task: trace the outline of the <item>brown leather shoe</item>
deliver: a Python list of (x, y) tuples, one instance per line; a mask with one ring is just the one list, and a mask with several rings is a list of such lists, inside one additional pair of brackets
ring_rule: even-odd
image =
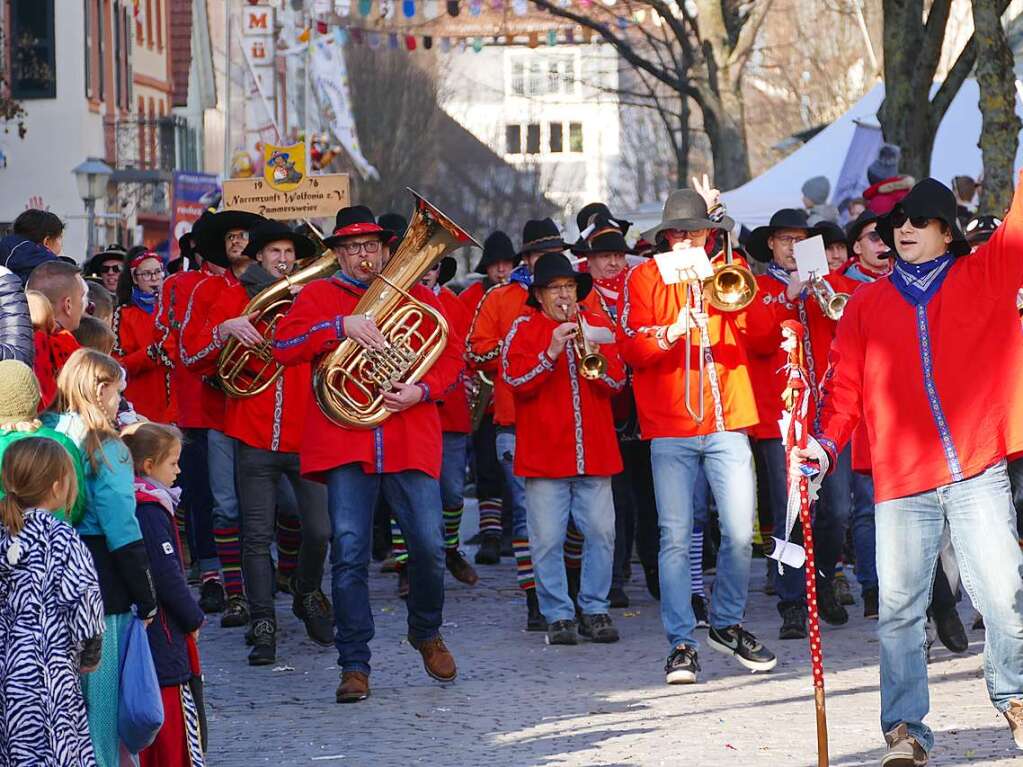
[(478, 575), (474, 568), (468, 562), (461, 551), (455, 550), (449, 550), (446, 554), (446, 564), (447, 568), (454, 578), (459, 581), (468, 585), (475, 585), (479, 579)]
[(410, 644), (422, 654), (425, 671), (435, 679), (442, 682), (451, 682), (457, 677), (457, 670), (454, 659), (444, 643), (442, 638), (439, 634), (434, 637), (417, 643), (409, 638)]
[(341, 676), (341, 681), (336, 691), (336, 701), (339, 703), (349, 703), (358, 702), (366, 699), (370, 694), (368, 675), (362, 672), (354, 671), (343, 672)]
[(880, 763), (882, 767), (925, 767), (928, 763), (928, 754), (914, 737), (910, 735), (906, 723), (901, 723), (884, 735), (888, 748)]

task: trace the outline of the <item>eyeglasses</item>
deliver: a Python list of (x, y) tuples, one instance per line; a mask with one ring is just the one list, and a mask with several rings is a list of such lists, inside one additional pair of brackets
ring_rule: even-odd
[(574, 282), (572, 283), (557, 285), (548, 285), (543, 287), (544, 290), (550, 293), (576, 293), (576, 286)]
[(899, 229), (908, 221), (915, 229), (925, 229), (933, 219), (932, 217), (913, 217), (907, 216), (904, 212), (900, 211), (891, 213), (891, 224), (894, 229)]
[(380, 250), (381, 242), (376, 240), (364, 242), (352, 242), (340, 244), (334, 248), (337, 250), (343, 250), (348, 254), (353, 256), (363, 252), (369, 254), (375, 254)]
[(230, 232), (225, 237), (225, 241), (231, 242), (238, 241), (242, 241), (247, 242), (249, 238), (248, 232)]
[(161, 269), (157, 270), (135, 271), (134, 276), (145, 279), (153, 279), (164, 276), (165, 272)]
[(860, 236), (857, 241), (861, 241), (865, 239), (872, 243), (877, 244), (881, 243), (882, 239), (879, 233), (875, 231), (871, 231), (867, 233)]
[(106, 264), (108, 265), (103, 265), (99, 268), (99, 272), (102, 274), (112, 273), (119, 274), (123, 271), (123, 264)]
[(774, 236), (773, 239), (782, 245), (791, 246), (798, 242), (804, 241), (807, 237), (804, 235), (783, 235), (781, 236)]

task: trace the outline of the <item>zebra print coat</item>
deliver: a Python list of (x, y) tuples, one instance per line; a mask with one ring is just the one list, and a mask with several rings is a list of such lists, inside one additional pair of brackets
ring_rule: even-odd
[(42, 764), (63, 767), (89, 767), (95, 764), (79, 677), (79, 654), (85, 641), (103, 633), (104, 614), (97, 576), (90, 553), (73, 529), (47, 511), (33, 509), (25, 512), (25, 528), (14, 538), (0, 525), (0, 767), (19, 767)]

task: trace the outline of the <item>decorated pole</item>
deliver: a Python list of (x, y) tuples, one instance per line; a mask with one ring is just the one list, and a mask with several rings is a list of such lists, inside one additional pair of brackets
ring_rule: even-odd
[[(809, 644), (814, 690), (819, 767), (828, 767), (829, 763), (822, 648), (820, 634), (816, 584), (816, 570), (810, 507), (809, 476), (801, 471), (798, 479), (799, 509), (805, 553), (806, 598), (808, 611)], [(789, 415), (787, 432), (785, 438), (787, 457), (793, 448), (805, 448), (807, 444), (807, 420), (809, 389), (804, 359), (803, 342), (803, 326), (796, 321), (785, 321), (782, 327), (782, 348), (789, 353), (786, 368), (788, 378), (783, 400)]]

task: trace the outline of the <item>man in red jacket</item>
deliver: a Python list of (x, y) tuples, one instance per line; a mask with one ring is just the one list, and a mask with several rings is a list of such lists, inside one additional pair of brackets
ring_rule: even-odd
[(610, 399), (625, 386), (625, 371), (614, 345), (610, 322), (603, 313), (585, 311), (581, 319), (584, 331), (604, 334), (606, 345), (591, 344), (606, 359), (606, 369), (585, 377), (577, 347), (580, 304), (593, 287), (591, 275), (574, 272), (568, 259), (561, 253), (543, 255), (536, 263), (526, 313), (515, 320), (502, 347), (501, 374), (514, 395), (517, 418), (515, 473), (525, 479), (528, 527), (540, 609), (548, 624), (548, 644), (577, 644), (576, 610), (568, 591), (563, 555), (565, 538), (570, 514), (585, 538), (578, 605), (580, 633), (596, 642), (616, 642), (619, 637), (608, 613), (608, 593), (611, 583), (615, 530), (611, 476), (622, 470)]
[[(718, 509), (722, 538), (711, 605), (708, 643), (714, 649), (733, 656), (748, 669), (768, 671), (776, 665), (776, 657), (741, 625), (748, 595), (754, 511), (754, 483), (751, 451), (746, 430), (759, 421), (745, 352), (745, 313), (696, 308), (687, 286), (698, 282), (665, 283), (656, 258), (630, 270), (620, 301), (618, 340), (623, 360), (630, 365), (642, 436), (651, 439), (651, 458), (660, 532), (659, 571), (662, 620), (671, 648), (664, 670), (667, 684), (689, 684), (697, 682), (698, 662), (689, 556), (694, 520), (694, 489), (701, 465), (711, 486)], [(698, 192), (686, 189), (673, 192), (665, 203), (662, 222), (643, 235), (665, 253), (675, 248), (703, 248), (713, 229), (730, 229), (730, 220), (720, 223), (710, 218), (705, 200)]]
[[(442, 453), (440, 417), (435, 402), (444, 399), (457, 382), (464, 366), (461, 348), (449, 342), (426, 374), (414, 386), (398, 381), (381, 397), (389, 416), (375, 427), (355, 428), (341, 425), (312, 404), (307, 408), (305, 430), (300, 453), (302, 474), (326, 483), (332, 528), (332, 590), (341, 681), (336, 693), (337, 702), (357, 702), (369, 696), (370, 648), (374, 627), (367, 582), (373, 514), (379, 494), (383, 492), (405, 535), (409, 549), (410, 591), (408, 601), (409, 643), (421, 653), (427, 673), (440, 681), (454, 680), (456, 665), (440, 634), (444, 597), (443, 579), (445, 551), (439, 482)], [(390, 256), (388, 244), (393, 234), (379, 226), (367, 206), (356, 206), (340, 210), (334, 235), (324, 240), (337, 256), (339, 271), (333, 278), (308, 283), (276, 329), (273, 345), (276, 360), (287, 366), (318, 364), (347, 338), (366, 349), (383, 350), (388, 344), (372, 316), (354, 310)], [(433, 293), (417, 283), (408, 292), (418, 301), (440, 311), (440, 305)]]
[[(795, 244), (822, 231), (809, 225), (804, 210), (781, 209), (772, 216), (769, 225), (754, 229), (749, 241), (750, 256), (767, 264), (767, 273), (757, 277), (758, 293), (748, 312), (748, 343), (750, 364), (760, 421), (752, 430), (761, 471), (757, 478), (766, 485), (777, 538), (784, 538), (786, 521), (787, 473), (779, 423), (783, 411), (782, 392), (787, 382), (782, 371), (787, 355), (781, 348), (781, 323), (795, 319), (804, 329), (804, 346), (811, 396), (809, 417), (812, 422), (818, 409), (818, 386), (826, 368), (827, 356), (838, 320), (826, 316), (810, 285), (800, 280), (794, 253)], [(851, 475), (849, 451), (843, 452), (835, 472), (827, 480), (815, 512), (814, 533), (818, 569), (817, 586), (820, 617), (830, 624), (841, 625), (848, 621), (848, 613), (835, 597), (833, 579), (842, 548), (851, 508)], [(798, 639), (807, 637), (804, 569), (781, 566), (776, 582), (781, 625), (778, 639)], [(836, 293), (851, 293), (858, 284), (832, 271), (820, 278)], [(769, 559), (768, 566), (778, 573), (779, 563)]]
[(934, 737), (923, 721), (929, 709), (925, 639), (925, 611), (944, 531), (949, 528), (969, 595), (984, 617), (986, 627), (985, 672), (991, 703), (1006, 716), (1017, 746), (1023, 749), (1023, 619), (1021, 615), (1023, 556), (1018, 545), (1005, 457), (1023, 453), (1023, 397), (1018, 386), (1023, 372), (1023, 345), (1015, 299), (1023, 281), (1023, 193), (1018, 189), (1005, 223), (975, 254), (956, 225), (956, 203), (952, 191), (934, 179), (924, 179), (877, 225), (886, 243), (897, 252), (891, 277), (861, 287), (849, 302), (832, 346), (830, 367), (824, 381), (820, 428), (806, 449), (792, 452), (793, 470), (814, 459), (826, 473), (861, 421), (865, 422), (874, 481), (880, 609), (881, 726), (889, 747), (882, 764), (924, 765)]

